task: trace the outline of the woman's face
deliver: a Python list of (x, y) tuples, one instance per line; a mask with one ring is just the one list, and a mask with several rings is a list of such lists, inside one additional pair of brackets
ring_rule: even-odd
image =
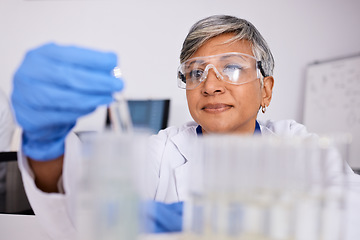
[[(260, 79), (240, 85), (234, 85), (218, 79), (215, 74), (214, 69), (210, 69), (207, 76), (206, 80), (194, 89), (186, 90), (187, 101), (190, 113), (194, 120), (201, 125), (204, 134), (209, 133), (230, 133), (253, 134), (255, 127), (255, 122), (260, 105), (269, 105), (271, 98), (273, 82), (273, 77), (268, 77), (264, 79), (264, 87), (261, 88)], [(253, 56), (252, 50), (249, 42), (245, 40), (241, 41), (232, 42), (224, 44), (223, 43), (235, 35), (231, 34), (224, 34), (213, 38), (208, 41), (197, 50), (192, 57), (201, 57), (215, 55), (223, 53), (232, 52), (244, 53)]]

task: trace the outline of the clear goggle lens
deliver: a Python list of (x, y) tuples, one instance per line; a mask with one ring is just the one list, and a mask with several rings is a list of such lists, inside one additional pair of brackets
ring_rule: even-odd
[(246, 54), (231, 52), (233, 53), (227, 53), (203, 57), (198, 57), (192, 58), (186, 61), (179, 66), (177, 79), (179, 87), (185, 89), (193, 89), (200, 85), (200, 83), (206, 80), (206, 79), (211, 68), (218, 79), (233, 84), (238, 85), (253, 81), (260, 77), (258, 66), (262, 64), (254, 57)]

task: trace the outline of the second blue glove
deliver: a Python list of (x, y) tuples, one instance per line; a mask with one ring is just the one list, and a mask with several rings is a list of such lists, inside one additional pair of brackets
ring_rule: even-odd
[(182, 231), (183, 213), (183, 202), (179, 202), (168, 204), (160, 202), (154, 201), (147, 201), (142, 203), (142, 214), (141, 218), (143, 223), (144, 232), (153, 233), (176, 232)]

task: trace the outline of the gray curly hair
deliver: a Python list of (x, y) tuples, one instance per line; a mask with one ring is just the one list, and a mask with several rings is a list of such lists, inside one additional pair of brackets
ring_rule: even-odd
[(262, 64), (266, 76), (273, 76), (274, 59), (269, 47), (265, 40), (257, 29), (256, 29), (254, 25), (247, 21), (233, 16), (223, 15), (215, 15), (202, 19), (193, 25), (190, 30), (184, 41), (180, 56), (180, 62), (182, 63), (190, 58), (207, 40), (225, 33), (234, 33), (235, 35), (229, 42), (246, 39), (250, 42), (254, 55)]

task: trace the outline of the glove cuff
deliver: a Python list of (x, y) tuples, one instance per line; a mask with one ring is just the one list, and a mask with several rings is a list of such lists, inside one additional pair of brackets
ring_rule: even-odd
[(23, 140), (22, 146), (24, 154), (35, 160), (40, 161), (48, 161), (56, 158), (64, 154), (65, 144), (65, 136), (55, 140), (47, 141), (31, 141), (30, 142), (25, 133), (23, 136), (22, 140)]

